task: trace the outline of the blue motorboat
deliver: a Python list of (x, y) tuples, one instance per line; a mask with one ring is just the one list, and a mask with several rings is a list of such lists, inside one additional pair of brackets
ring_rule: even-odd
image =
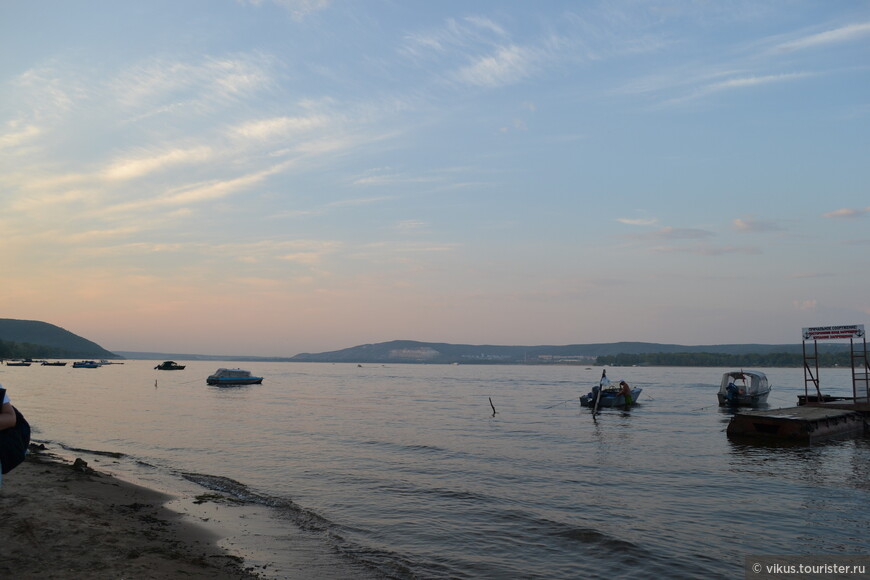
[(606, 370), (604, 370), (598, 385), (592, 388), (589, 393), (580, 397), (581, 406), (594, 408), (609, 407), (626, 407), (626, 401), (623, 394), (625, 388), (629, 389), (631, 396), (631, 404), (636, 403), (642, 391), (639, 387), (632, 388), (624, 381), (611, 382), (606, 375)]

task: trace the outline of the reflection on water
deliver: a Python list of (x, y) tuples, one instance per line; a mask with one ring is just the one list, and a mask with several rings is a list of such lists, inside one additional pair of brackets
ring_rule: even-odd
[[(741, 575), (746, 554), (861, 552), (866, 542), (870, 472), (870, 447), (866, 439), (799, 447), (747, 445), (729, 441), (723, 432), (734, 411), (718, 407), (716, 393), (723, 369), (629, 368), (609, 370), (608, 375), (645, 389), (630, 413), (608, 408), (595, 417), (577, 401), (600, 378), (600, 369), (569, 367), (396, 365), (374, 366), (276, 363), (249, 365), (265, 382), (237, 388), (206, 387), (204, 378), (226, 363), (188, 362), (185, 371), (154, 371), (154, 361), (130, 361), (96, 370), (61, 367), (4, 368), (0, 380), (34, 426), (34, 436), (82, 448), (126, 454), (103, 465), (167, 484), (212, 486), (265, 510), (259, 530), (277, 530), (270, 542), (259, 541), (258, 550), (281, 558), (282, 526), (304, 529), (342, 557), (392, 578), (503, 578), (733, 578)], [(792, 406), (803, 389), (802, 369), (773, 369), (767, 373), (774, 386), (770, 406)], [(833, 370), (825, 378), (848, 383), (848, 371)]]

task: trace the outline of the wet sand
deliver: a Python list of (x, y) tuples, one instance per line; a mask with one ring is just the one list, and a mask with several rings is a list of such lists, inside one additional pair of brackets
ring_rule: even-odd
[(215, 542), (219, 539), (203, 528), (183, 521), (180, 515), (164, 507), (169, 496), (122, 481), (84, 465), (70, 463), (49, 453), (33, 449), (25, 462), (4, 476), (0, 490), (0, 578), (35, 579), (155, 579), (178, 578), (226, 580), (251, 580), (259, 577), (253, 569), (246, 569), (242, 561), (219, 549)]

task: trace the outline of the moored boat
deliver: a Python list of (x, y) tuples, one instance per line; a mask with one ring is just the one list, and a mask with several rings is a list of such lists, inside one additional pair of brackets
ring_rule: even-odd
[(77, 361), (72, 364), (73, 368), (97, 368), (101, 366), (98, 362), (91, 360), (85, 360), (81, 361)]
[(762, 371), (740, 370), (738, 371), (730, 371), (723, 374), (717, 395), (719, 406), (755, 406), (765, 404), (771, 389), (767, 377)]
[(238, 385), (261, 384), (264, 377), (253, 376), (250, 371), (236, 368), (235, 369), (219, 368), (216, 372), (208, 377), (206, 381), (208, 385)]
[(181, 365), (173, 361), (166, 361), (156, 366), (155, 365), (155, 370), (184, 370), (186, 365)]
[(41, 364), (43, 366), (66, 366), (67, 362), (63, 361), (42, 361)]

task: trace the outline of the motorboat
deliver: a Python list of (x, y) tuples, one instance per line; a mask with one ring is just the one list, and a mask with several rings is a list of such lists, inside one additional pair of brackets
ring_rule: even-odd
[(73, 368), (98, 368), (102, 365), (96, 361), (90, 360), (79, 361), (73, 362)]
[(41, 364), (43, 366), (66, 366), (67, 363), (63, 361), (42, 361)]
[(717, 395), (720, 406), (755, 406), (765, 404), (771, 389), (766, 376), (762, 371), (740, 370), (738, 371), (730, 371), (723, 374)]
[(261, 384), (264, 377), (253, 376), (250, 371), (236, 368), (235, 369), (219, 368), (216, 372), (208, 377), (206, 381), (208, 385), (238, 385)]
[[(622, 394), (623, 386), (628, 384), (624, 381), (617, 381), (613, 382), (608, 379), (604, 370), (598, 385), (593, 387), (589, 393), (580, 397), (581, 406), (596, 408), (606, 407), (610, 408), (615, 407), (625, 407), (626, 403), (624, 395)], [(642, 388), (636, 387), (628, 387), (631, 394), (632, 404), (636, 403), (642, 391)]]
[(166, 361), (155, 366), (155, 370), (184, 370), (186, 365), (181, 365), (173, 361)]
[[(597, 394), (600, 389), (600, 396), (597, 406), (600, 408), (605, 407), (609, 408), (616, 407), (625, 407), (625, 399), (617, 383), (604, 387), (595, 386), (590, 393), (580, 397), (581, 406), (588, 407), (595, 407)], [(630, 389), (632, 400), (632, 404), (636, 403), (642, 391), (642, 388), (636, 387)]]

